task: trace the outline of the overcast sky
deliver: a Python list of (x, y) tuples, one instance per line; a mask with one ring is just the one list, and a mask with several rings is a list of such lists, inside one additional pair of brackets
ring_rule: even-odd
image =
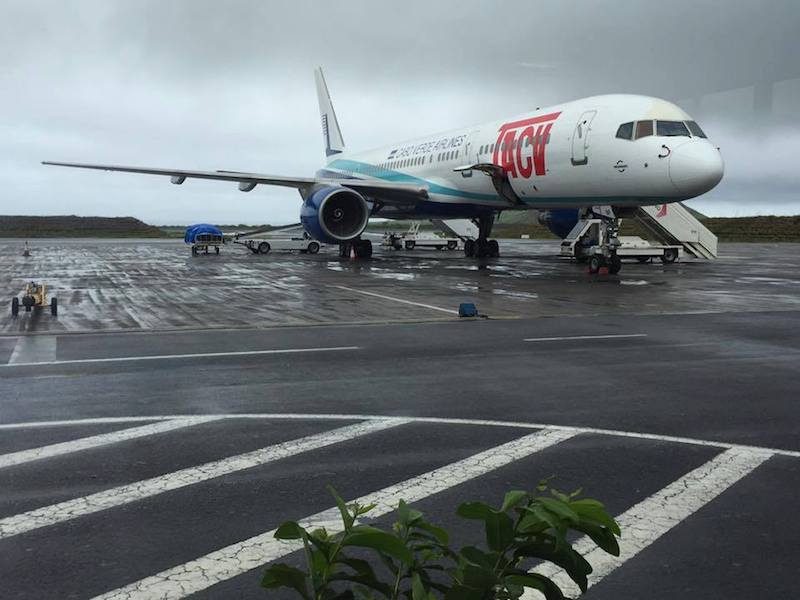
[(192, 181), (173, 187), (166, 178), (41, 167), (44, 159), (212, 170), (228, 169), (309, 177), (324, 161), (312, 69), (322, 64), (348, 147), (354, 151), (448, 128), (468, 125), (583, 96), (612, 92), (648, 93), (682, 103), (722, 149), (727, 171), (721, 186), (690, 205), (710, 215), (800, 214), (800, 170), (796, 165), (800, 143), (797, 115), (800, 104), (800, 4), (797, 0), (743, 1), (738, 0), (486, 1), (324, 2), (300, 0), (285, 3), (249, 0), (78, 0), (72, 1), (0, 0), (0, 214), (132, 215), (155, 224), (297, 222), (300, 196), (292, 190), (263, 187), (244, 195), (231, 183)]

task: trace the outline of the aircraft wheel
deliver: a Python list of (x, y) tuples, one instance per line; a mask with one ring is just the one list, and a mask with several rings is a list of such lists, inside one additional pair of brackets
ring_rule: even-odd
[(499, 244), (496, 240), (492, 239), (487, 242), (487, 255), (491, 257), (495, 258), (499, 257)]
[(621, 270), (622, 264), (621, 260), (618, 256), (614, 256), (610, 259), (608, 268), (610, 274), (617, 274)]
[(261, 254), (268, 254), (271, 248), (270, 244), (266, 242), (260, 242), (258, 246), (258, 252)]
[(588, 262), (589, 266), (589, 272), (593, 274), (598, 273), (602, 265), (602, 262), (599, 256), (595, 255), (590, 257)]
[(675, 262), (678, 257), (678, 253), (677, 249), (671, 248), (665, 251), (661, 258), (662, 263), (666, 264), (670, 264)]
[(356, 257), (359, 258), (366, 259), (371, 257), (373, 252), (372, 248), (372, 244), (370, 240), (359, 240), (354, 243), (354, 248)]
[(464, 252), (466, 257), (474, 257), (476, 253), (476, 244), (474, 240), (467, 239), (464, 244)]
[(198, 255), (198, 251), (196, 247), (193, 246), (191, 250), (193, 256), (197, 256)]
[(407, 240), (409, 241), (405, 241), (405, 249), (408, 250), (413, 250), (415, 247), (415, 241), (413, 240)]
[(453, 240), (449, 240), (447, 244), (447, 249), (453, 251), (451, 250), (455, 250), (457, 247), (457, 242)]
[(314, 241), (313, 241), (308, 244), (307, 249), (307, 253), (312, 254), (316, 254), (320, 251), (320, 246), (318, 242)]
[(58, 306), (57, 297), (56, 299), (55, 297), (51, 299), (50, 309), (52, 317), (53, 316), (57, 316), (58, 312)]
[(19, 300), (17, 297), (13, 297), (15, 298), (12, 298), (11, 306), (11, 310), (12, 316), (17, 316), (19, 312)]
[(218, 256), (220, 253), (220, 249), (219, 247), (215, 247), (215, 251)]

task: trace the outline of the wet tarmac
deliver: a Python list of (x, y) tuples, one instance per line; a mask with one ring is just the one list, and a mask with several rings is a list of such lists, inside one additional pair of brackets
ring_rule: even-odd
[[(273, 530), (287, 519), (326, 524), (336, 513), (325, 485), (332, 483), (345, 498), (378, 503), (373, 517), (385, 525), (399, 498), (405, 498), (451, 532), (454, 546), (480, 543), (483, 532), (454, 517), (454, 507), (466, 499), (498, 503), (508, 489), (531, 489), (545, 476), (566, 492), (579, 487), (603, 501), (623, 526), (619, 560), (594, 553), (588, 598), (794, 598), (800, 523), (784, 517), (800, 486), (800, 382), (800, 245), (721, 245), (717, 262), (686, 260), (674, 265), (626, 263), (620, 275), (590, 275), (583, 267), (557, 257), (554, 242), (502, 242), (502, 258), (479, 262), (448, 251), (381, 251), (371, 261), (340, 260), (332, 247), (315, 256), (276, 252), (264, 257), (226, 246), (222, 254), (193, 258), (179, 241), (37, 241), (29, 258), (21, 257), (21, 242), (1, 242), (0, 284), (13, 291), (32, 278), (49, 283), (59, 298), (60, 314), (2, 314), (0, 321), (0, 598), (294, 598), (258, 589), (264, 565), (277, 560), (302, 567), (303, 555), (296, 546), (275, 544)], [(475, 302), (488, 319), (460, 319), (454, 314), (460, 302)]]
[(591, 275), (581, 266), (557, 256), (557, 242), (502, 241), (502, 258), (478, 261), (464, 257), (460, 252), (378, 249), (372, 261), (342, 260), (331, 246), (314, 256), (288, 252), (254, 255), (238, 246), (224, 247), (222, 254), (194, 257), (180, 241), (74, 240), (33, 242), (31, 257), (23, 258), (21, 241), (0, 241), (0, 283), (9, 300), (29, 280), (45, 281), (60, 302), (57, 320), (46, 314), (24, 314), (12, 319), (9, 309), (0, 313), (0, 333), (19, 333), (238, 327), (444, 319), (462, 302), (475, 302), (481, 312), (492, 317), (523, 317), (779, 310), (800, 309), (800, 244), (722, 244), (718, 261), (687, 259), (673, 265), (626, 263), (620, 275)]

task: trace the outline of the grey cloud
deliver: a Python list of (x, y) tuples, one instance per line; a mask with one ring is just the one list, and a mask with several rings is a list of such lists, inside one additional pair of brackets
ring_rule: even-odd
[[(205, 169), (224, 168), (303, 175), (312, 173), (323, 161), (311, 69), (323, 64), (348, 145), (361, 148), (588, 95), (617, 91), (652, 94), (685, 103), (721, 145), (728, 167), (722, 186), (697, 203), (714, 215), (726, 211), (800, 213), (800, 201), (794, 191), (800, 183), (789, 149), (800, 145), (800, 133), (787, 125), (800, 101), (800, 44), (796, 37), (800, 8), (794, 0), (774, 0), (768, 3), (675, 0), (658, 3), (637, 0), (589, 2), (376, 2), (292, 2), (184, 0), (165, 2), (128, 0), (64, 2), (5, 0), (0, 28), (0, 212), (72, 212), (82, 214), (132, 214), (153, 222), (219, 221), (290, 222), (297, 220), (298, 194), (281, 189), (262, 189), (244, 196), (229, 185), (197, 182), (178, 187), (157, 178), (66, 171), (39, 166), (43, 158), (98, 161)], [(766, 88), (774, 114), (762, 116), (754, 108)]]

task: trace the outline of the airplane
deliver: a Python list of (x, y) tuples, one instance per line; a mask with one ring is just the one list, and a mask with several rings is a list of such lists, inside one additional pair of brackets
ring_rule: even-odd
[(297, 188), (302, 199), (300, 217), (304, 230), (313, 238), (325, 244), (339, 244), (340, 256), (371, 257), (371, 241), (362, 237), (370, 219), (471, 219), (478, 227), (478, 238), (464, 243), (465, 255), (480, 258), (499, 256), (499, 243), (490, 237), (494, 221), (502, 210), (537, 210), (540, 221), (563, 238), (581, 216), (592, 215), (610, 222), (611, 237), (602, 243), (602, 258), (611, 273), (619, 272), (622, 263), (616, 255), (615, 222), (638, 207), (683, 201), (708, 192), (720, 182), (725, 168), (719, 149), (712, 144), (698, 124), (681, 108), (665, 100), (639, 95), (615, 94), (590, 97), (483, 124), (446, 131), (356, 154), (347, 150), (323, 73), (318, 67), (315, 77), (327, 163), (312, 177), (291, 177), (232, 171), (203, 171), (44, 161), (48, 165), (169, 176), (177, 186), (192, 178), (238, 182), (239, 191), (250, 192), (260, 184)]

